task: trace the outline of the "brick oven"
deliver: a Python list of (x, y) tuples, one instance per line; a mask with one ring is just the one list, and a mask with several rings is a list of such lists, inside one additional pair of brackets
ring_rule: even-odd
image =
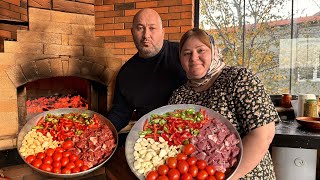
[(4, 52), (0, 54), (0, 146), (0, 150), (15, 148), (17, 135), (20, 129), (27, 121), (32, 116), (28, 116), (26, 109), (26, 101), (34, 98), (57, 96), (72, 94), (80, 95), (85, 98), (88, 103), (88, 108), (103, 114), (107, 111), (107, 106), (111, 100), (110, 96), (112, 89), (111, 79), (114, 78), (117, 71), (121, 65), (121, 61), (116, 61), (104, 46), (104, 39), (100, 37), (95, 37), (95, 17), (90, 15), (86, 15), (33, 8), (29, 8), (29, 30), (17, 30), (17, 41), (4, 41)]

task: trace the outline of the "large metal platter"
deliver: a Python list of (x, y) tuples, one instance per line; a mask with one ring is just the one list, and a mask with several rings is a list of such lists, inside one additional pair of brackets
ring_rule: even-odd
[[(116, 149), (118, 145), (118, 134), (115, 127), (113, 125), (109, 120), (100, 114), (90, 110), (86, 110), (79, 108), (60, 108), (62, 109), (58, 109), (42, 112), (44, 113), (39, 114), (32, 118), (25, 124), (21, 130), (18, 135), (17, 144), (17, 149), (19, 153), (19, 154), (25, 162), (27, 164), (33, 169), (38, 172), (46, 176), (61, 178), (73, 178), (85, 175), (99, 168), (110, 159), (116, 150)], [(47, 172), (34, 167), (25, 161), (25, 158), (20, 154), (19, 150), (22, 144), (23, 139), (26, 134), (31, 130), (33, 126), (35, 126), (40, 119), (48, 114), (58, 115), (63, 114), (72, 113), (70, 112), (77, 113), (87, 113), (89, 116), (93, 116), (93, 114), (96, 114), (99, 119), (102, 123), (107, 125), (111, 130), (115, 139), (116, 145), (112, 152), (103, 162), (98, 165), (87, 170), (82, 172), (69, 174), (59, 174)]]
[(139, 119), (135, 124), (129, 133), (126, 140), (125, 147), (125, 153), (127, 162), (132, 172), (140, 179), (144, 179), (144, 176), (137, 173), (133, 166), (134, 160), (133, 151), (134, 153), (134, 145), (136, 141), (139, 137), (137, 132), (141, 131), (146, 120), (150, 118), (151, 114), (164, 114), (164, 113), (173, 111), (177, 109), (183, 109), (194, 108), (197, 112), (201, 109), (205, 110), (209, 117), (210, 118), (215, 118), (219, 120), (227, 126), (230, 131), (236, 135), (236, 136), (240, 141), (237, 146), (240, 148), (239, 156), (238, 154), (237, 159), (237, 163), (232, 168), (226, 175), (226, 179), (230, 179), (236, 170), (237, 170), (240, 163), (242, 159), (243, 151), (243, 147), (240, 135), (239, 134), (233, 125), (224, 117), (220, 114), (211, 109), (202, 106), (191, 104), (178, 104), (174, 105), (167, 105), (156, 109), (150, 112)]

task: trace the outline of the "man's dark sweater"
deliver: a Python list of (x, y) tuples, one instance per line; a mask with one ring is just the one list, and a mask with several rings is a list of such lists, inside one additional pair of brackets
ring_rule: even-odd
[(127, 125), (131, 117), (134, 110), (136, 110), (136, 117), (138, 119), (152, 110), (162, 106), (167, 105), (169, 98), (174, 90), (186, 82), (186, 77), (179, 60), (179, 44), (174, 42), (164, 41), (163, 47), (157, 55), (151, 58), (145, 59), (139, 57), (138, 53), (128, 60), (121, 68), (117, 76), (113, 102), (111, 110), (108, 112), (107, 117), (115, 126), (118, 131)]

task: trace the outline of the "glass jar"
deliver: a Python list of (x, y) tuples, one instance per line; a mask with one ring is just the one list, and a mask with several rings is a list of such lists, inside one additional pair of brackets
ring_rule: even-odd
[(307, 99), (304, 105), (304, 116), (307, 117), (318, 117), (318, 112), (317, 112), (318, 110), (317, 109), (318, 103), (316, 99)]
[(289, 108), (292, 107), (291, 100), (292, 100), (292, 96), (289, 94), (283, 94), (281, 100), (281, 106), (285, 108)]

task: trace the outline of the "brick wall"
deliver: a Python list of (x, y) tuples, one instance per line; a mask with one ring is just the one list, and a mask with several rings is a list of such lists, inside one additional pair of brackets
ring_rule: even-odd
[(183, 33), (193, 27), (193, 23), (194, 9), (193, 0), (168, 0), (156, 1), (134, 0), (96, 0), (95, 3), (96, 35), (97, 36), (104, 37), (105, 41), (105, 47), (111, 49), (113, 54), (123, 62), (129, 59), (134, 54), (137, 52), (132, 38), (130, 29), (132, 24), (133, 17), (135, 13), (144, 8), (151, 8), (157, 11), (160, 15), (163, 21), (163, 25), (166, 30), (165, 38), (169, 40), (178, 41)]

